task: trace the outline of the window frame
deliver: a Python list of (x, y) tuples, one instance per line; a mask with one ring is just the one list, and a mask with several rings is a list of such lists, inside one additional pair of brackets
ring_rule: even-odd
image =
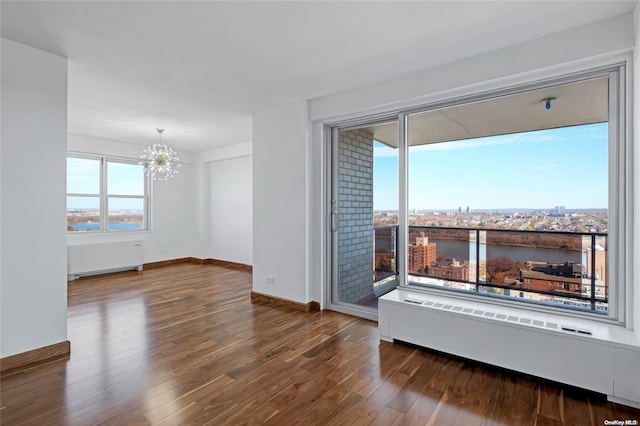
[[(331, 302), (333, 279), (332, 271), (331, 192), (332, 141), (338, 129), (362, 126), (377, 122), (398, 120), (399, 132), (398, 178), (399, 192), (399, 217), (397, 241), (398, 251), (396, 262), (399, 280), (404, 279), (405, 285), (398, 288), (450, 298), (467, 300), (480, 305), (509, 307), (523, 311), (557, 315), (580, 320), (593, 321), (629, 328), (637, 311), (634, 307), (633, 275), (635, 270), (632, 232), (634, 228), (634, 170), (635, 160), (633, 156), (633, 94), (632, 55), (624, 52), (617, 54), (575, 62), (557, 64), (516, 74), (508, 74), (462, 86), (452, 86), (439, 91), (422, 93), (381, 105), (374, 105), (357, 112), (346, 112), (333, 118), (320, 119), (314, 123), (323, 146), (320, 152), (323, 164), (321, 189), (323, 193), (321, 205), (323, 213), (316, 222), (325, 234), (322, 245), (323, 265), (320, 276), (324, 283), (322, 297), (323, 305), (331, 309), (375, 320), (378, 314), (349, 309)], [(540, 305), (452, 291), (444, 289), (406, 286), (408, 265), (407, 252), (408, 239), (407, 166), (408, 162), (405, 135), (407, 114), (490, 98), (553, 84), (561, 84), (592, 77), (597, 73), (618, 70), (617, 102), (609, 107), (614, 109), (615, 115), (610, 113), (609, 128), (617, 136), (609, 157), (609, 285), (609, 311), (607, 315), (577, 311), (549, 305)], [(611, 121), (613, 117), (618, 120), (616, 126)]]
[[(533, 79), (524, 82), (410, 107), (398, 111), (399, 133), (399, 217), (397, 262), (399, 275), (399, 288), (404, 289), (472, 300), (477, 302), (504, 305), (524, 309), (592, 319), (623, 325), (628, 323), (630, 314), (631, 276), (631, 252), (628, 234), (632, 227), (632, 204), (627, 196), (632, 185), (632, 166), (630, 157), (632, 140), (630, 133), (630, 95), (628, 91), (628, 61), (620, 61), (607, 65), (579, 70), (537, 80)], [(547, 87), (571, 83), (601, 76), (609, 76), (609, 128), (608, 190), (609, 204), (608, 255), (609, 303), (607, 315), (585, 311), (575, 311), (558, 306), (530, 304), (517, 300), (497, 299), (484, 295), (433, 287), (427, 287), (410, 284), (408, 277), (408, 244), (409, 240), (408, 177), (409, 152), (408, 137), (409, 117), (417, 113), (445, 108), (462, 104), (481, 101)]]
[[(152, 181), (151, 177), (145, 172), (143, 176), (144, 182), (144, 195), (133, 195), (113, 194), (108, 192), (108, 163), (115, 163), (135, 165), (139, 166), (139, 160), (131, 158), (90, 154), (77, 152), (68, 151), (66, 157), (99, 161), (99, 194), (79, 193), (66, 193), (66, 197), (76, 197), (99, 198), (99, 207), (100, 229), (78, 232), (78, 231), (67, 231), (68, 236), (115, 234), (126, 234), (146, 232), (151, 232), (151, 203)], [(122, 198), (139, 199), (143, 200), (143, 227), (139, 229), (109, 229), (109, 198)]]

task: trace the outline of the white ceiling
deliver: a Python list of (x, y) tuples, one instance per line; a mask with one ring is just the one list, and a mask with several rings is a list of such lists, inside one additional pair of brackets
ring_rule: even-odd
[(69, 58), (69, 132), (146, 145), (157, 140), (156, 127), (166, 128), (164, 141), (184, 150), (196, 151), (251, 141), (251, 115), (292, 101), (323, 96), (425, 69), (632, 11), (637, 1), (503, 1), (346, 2), (310, 1), (298, 2), (130, 1), (68, 1), (20, 2), (3, 0), (0, 4), (2, 37), (58, 54)]

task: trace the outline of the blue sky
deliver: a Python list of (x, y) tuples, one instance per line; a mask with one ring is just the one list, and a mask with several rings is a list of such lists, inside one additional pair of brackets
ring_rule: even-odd
[[(100, 178), (100, 160), (77, 158), (69, 157), (67, 161), (67, 193), (96, 194), (96, 197), (67, 197), (67, 208), (99, 208)], [(143, 167), (135, 164), (108, 162), (107, 172), (108, 190), (109, 194), (126, 195), (144, 195), (144, 172)], [(110, 209), (143, 209), (143, 201), (140, 199), (118, 198), (110, 197), (109, 204)]]
[[(489, 137), (411, 147), (409, 154), (409, 208), (435, 210), (464, 208), (479, 209), (534, 208), (549, 209), (561, 204), (568, 209), (583, 208), (608, 208), (608, 163), (608, 123), (594, 124)], [(398, 210), (398, 188), (397, 150), (375, 142), (374, 149), (374, 210)]]

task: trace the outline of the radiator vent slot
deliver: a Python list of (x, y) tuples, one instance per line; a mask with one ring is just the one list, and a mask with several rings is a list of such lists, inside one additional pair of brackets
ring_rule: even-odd
[(570, 326), (561, 326), (562, 330), (567, 332), (585, 335), (592, 335), (591, 331), (585, 329), (581, 329)]
[(555, 330), (561, 330), (566, 332), (584, 335), (592, 335), (591, 330), (582, 329), (567, 325), (560, 326), (556, 323), (552, 322), (546, 322), (539, 320), (513, 315), (509, 315), (465, 307), (457, 305), (447, 304), (411, 297), (405, 297), (404, 301), (412, 304), (423, 305), (443, 310), (450, 310), (456, 312), (496, 319), (505, 321)]

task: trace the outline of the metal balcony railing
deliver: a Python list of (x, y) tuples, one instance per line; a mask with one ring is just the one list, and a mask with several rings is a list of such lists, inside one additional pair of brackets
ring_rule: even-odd
[[(409, 283), (417, 285), (442, 287), (511, 298), (528, 299), (533, 302), (547, 303), (596, 312), (606, 312), (608, 308), (607, 233), (560, 232), (417, 226), (410, 226), (407, 251)], [(398, 226), (374, 227), (374, 257), (375, 283), (387, 281), (398, 275)]]

